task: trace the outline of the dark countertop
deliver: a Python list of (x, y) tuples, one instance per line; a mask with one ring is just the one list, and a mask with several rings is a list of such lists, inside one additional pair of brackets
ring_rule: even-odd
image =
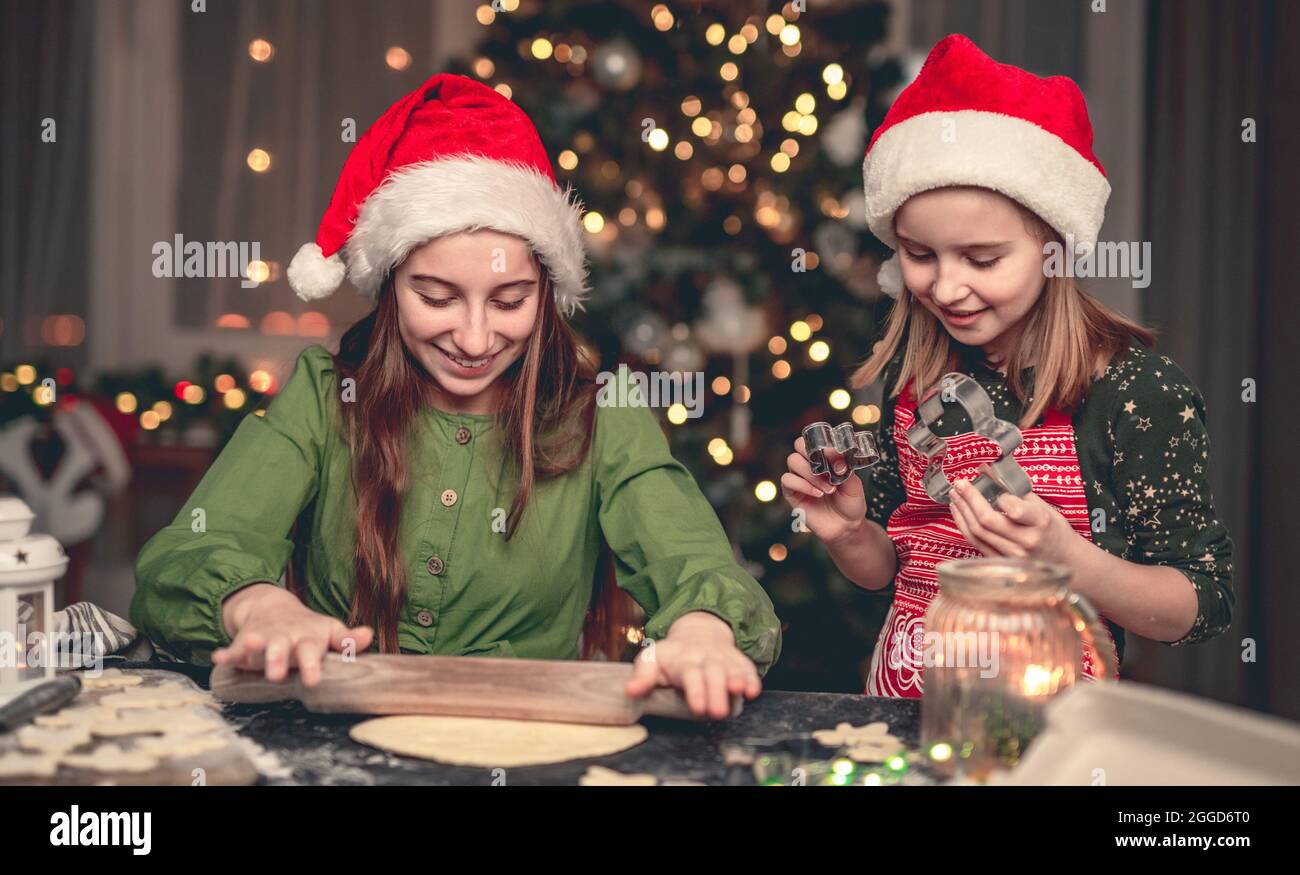
[[(858, 725), (881, 720), (911, 749), (919, 745), (920, 701), (859, 695), (766, 690), (756, 699), (746, 703), (740, 717), (724, 723), (701, 724), (657, 718), (643, 719), (650, 733), (646, 742), (619, 754), (546, 766), (511, 768), (504, 780), (511, 785), (575, 785), (590, 765), (600, 765), (624, 773), (653, 773), (661, 782), (684, 781), (715, 785), (755, 783), (750, 767), (724, 765), (721, 746), (741, 741), (791, 739), (816, 729), (834, 728), (840, 721)], [(286, 767), (279, 776), (263, 778), (264, 783), (278, 785), (476, 785), (491, 785), (495, 777), (490, 769), (451, 766), (392, 754), (357, 743), (348, 736), (350, 727), (372, 716), (310, 713), (298, 701), (269, 704), (227, 704), (222, 714), (245, 737), (262, 746)], [(119, 668), (162, 668), (182, 672), (206, 690), (210, 668), (180, 663), (112, 661)], [(913, 765), (909, 782), (933, 783), (927, 774)]]
[[(719, 724), (694, 724), (658, 718), (645, 718), (650, 737), (638, 747), (610, 756), (554, 765), (509, 769), (504, 780), (510, 785), (574, 784), (593, 763), (625, 773), (651, 773), (663, 781), (689, 781), (713, 785), (754, 783), (750, 768), (724, 766), (720, 745), (742, 739), (789, 737), (846, 721), (858, 725), (873, 721), (887, 721), (891, 732), (912, 747), (918, 743), (919, 703), (913, 700), (883, 699), (859, 695), (766, 691), (758, 699), (746, 703), (743, 713), (735, 720)], [(315, 714), (295, 702), (269, 705), (227, 704), (223, 714), (242, 734), (276, 755), (293, 776), (267, 779), (270, 784), (382, 785), (386, 784), (491, 785), (495, 777), (489, 769), (450, 766), (391, 754), (353, 742), (347, 734), (351, 726), (368, 718), (363, 715)]]

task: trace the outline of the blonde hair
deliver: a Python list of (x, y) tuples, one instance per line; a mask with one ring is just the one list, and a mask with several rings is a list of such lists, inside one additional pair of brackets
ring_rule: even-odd
[[(1128, 349), (1134, 336), (1148, 348), (1156, 342), (1154, 332), (1089, 296), (1072, 277), (1055, 275), (1047, 278), (1044, 290), (1029, 313), (1021, 341), (1005, 364), (1009, 387), (1026, 409), (1019, 423), (1023, 429), (1034, 425), (1047, 409), (1069, 411), (1078, 405), (1114, 358)], [(946, 373), (961, 367), (963, 349), (910, 291), (905, 289), (886, 317), (883, 335), (868, 358), (851, 376), (851, 386), (859, 389), (878, 378), (905, 342), (899, 371), (893, 385), (885, 387), (888, 398), (896, 397), (911, 379), (913, 398), (921, 398)], [(1026, 221), (1027, 227), (1042, 245), (1053, 240), (1065, 246), (1059, 235), (1036, 214), (1012, 200)], [(1029, 399), (1021, 378), (1024, 368), (1034, 365), (1034, 395)]]

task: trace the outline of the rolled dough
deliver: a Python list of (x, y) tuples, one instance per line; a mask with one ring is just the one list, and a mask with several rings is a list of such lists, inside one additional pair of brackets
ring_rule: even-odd
[(40, 777), (52, 777), (58, 770), (58, 755), (47, 753), (31, 755), (15, 751), (0, 754), (0, 778), (31, 776)]
[(107, 743), (99, 746), (87, 754), (63, 754), (59, 760), (69, 766), (103, 772), (141, 772), (150, 770), (159, 763), (156, 756), (139, 751), (128, 751), (115, 744)]
[(649, 732), (639, 724), (625, 726), (600, 726), (538, 721), (421, 715), (400, 715), (367, 720), (352, 727), (349, 735), (358, 742), (403, 755), (434, 760), (446, 764), (492, 768), (526, 767), (610, 755), (643, 743)]

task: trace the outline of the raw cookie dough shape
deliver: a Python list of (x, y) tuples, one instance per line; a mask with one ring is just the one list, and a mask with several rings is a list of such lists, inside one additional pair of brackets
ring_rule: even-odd
[(103, 772), (145, 772), (158, 765), (158, 757), (138, 751), (127, 751), (115, 744), (107, 743), (99, 746), (87, 754), (67, 754), (62, 756), (60, 760), (63, 764), (77, 768), (86, 769)]
[(86, 725), (63, 728), (56, 728), (28, 725), (18, 729), (16, 736), (20, 747), (29, 750), (56, 754), (66, 752), (91, 741), (91, 731)]
[(183, 757), (194, 756), (211, 751), (224, 748), (230, 743), (230, 739), (215, 735), (166, 735), (159, 737), (150, 736), (136, 740), (133, 750), (160, 758)]
[(222, 720), (205, 718), (186, 712), (180, 712), (170, 709), (138, 709), (118, 713), (114, 716), (94, 721), (89, 728), (96, 736), (119, 736), (136, 734), (175, 735), (197, 735), (220, 729), (226, 724)]
[(105, 669), (98, 677), (89, 676), (85, 673), (78, 673), (83, 688), (90, 689), (137, 686), (143, 683), (144, 677), (138, 674), (128, 674), (117, 668)]
[(47, 753), (29, 754), (14, 751), (0, 754), (0, 778), (35, 777), (53, 777), (57, 771), (59, 760), (58, 756)]
[(153, 687), (128, 690), (103, 696), (100, 700), (100, 706), (123, 709), (134, 708), (170, 708), (193, 704), (204, 704), (213, 707), (219, 707), (215, 699), (209, 695), (189, 688), (184, 685), (168, 683)]
[(403, 755), (428, 759), (451, 765), (510, 768), (549, 764), (605, 756), (626, 750), (643, 742), (648, 736), (647, 729), (639, 724), (624, 726), (589, 725), (536, 721), (425, 715), (402, 715), (372, 719), (353, 726), (349, 733), (355, 741)]

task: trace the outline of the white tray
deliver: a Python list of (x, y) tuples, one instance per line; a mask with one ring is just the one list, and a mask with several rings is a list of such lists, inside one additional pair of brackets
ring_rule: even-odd
[(1135, 682), (1081, 683), (1060, 696), (1046, 710), (1047, 725), (1014, 769), (995, 773), (986, 783), (1004, 785), (1118, 785), (1300, 785), (1300, 724)]

